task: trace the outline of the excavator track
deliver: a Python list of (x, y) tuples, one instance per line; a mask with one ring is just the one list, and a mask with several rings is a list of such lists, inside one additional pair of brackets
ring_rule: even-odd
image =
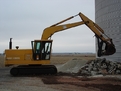
[(20, 65), (22, 66), (13, 67), (10, 71), (10, 73), (12, 76), (16, 76), (27, 75), (39, 75), (52, 74), (56, 74), (57, 72), (57, 68), (53, 65), (22, 65), (24, 66)]

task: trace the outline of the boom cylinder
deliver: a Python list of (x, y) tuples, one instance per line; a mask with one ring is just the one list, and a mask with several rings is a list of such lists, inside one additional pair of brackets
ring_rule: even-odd
[(75, 17), (73, 16), (70, 17), (57, 23), (49, 27), (52, 27), (60, 24), (64, 22), (73, 18)]

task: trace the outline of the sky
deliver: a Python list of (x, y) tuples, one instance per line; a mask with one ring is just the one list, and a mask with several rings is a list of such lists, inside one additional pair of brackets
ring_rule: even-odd
[[(9, 42), (10, 38), (14, 38), (12, 40), (13, 44), (13, 48), (14, 50), (15, 46), (19, 46), (19, 49), (31, 49), (31, 41), (35, 40), (36, 39), (40, 39), (44, 29), (52, 25), (69, 17), (77, 14), (80, 12), (82, 13), (92, 20), (95, 21), (95, 11), (94, 0), (0, 0), (0, 53), (3, 53), (5, 49), (8, 49), (9, 47)], [(52, 52), (80, 52), (78, 53), (87, 52), (91, 52), (95, 53), (95, 40), (94, 33), (92, 33), (92, 31), (84, 25), (80, 25), (80, 26), (73, 28), (68, 29), (54, 34), (51, 39), (53, 40)], [(78, 16), (73, 19), (65, 23), (72, 23), (80, 21), (82, 21), (80, 17)]]

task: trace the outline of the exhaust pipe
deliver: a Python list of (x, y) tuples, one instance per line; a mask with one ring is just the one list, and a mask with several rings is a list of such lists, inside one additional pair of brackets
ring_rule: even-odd
[(9, 49), (12, 49), (12, 38), (10, 38), (9, 47)]

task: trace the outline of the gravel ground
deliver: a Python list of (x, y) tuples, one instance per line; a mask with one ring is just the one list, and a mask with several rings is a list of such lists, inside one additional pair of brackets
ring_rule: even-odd
[(48, 76), (43, 75), (39, 76), (35, 76), (21, 77), (12, 77), (9, 73), (10, 68), (9, 67), (7, 68), (0, 68), (0, 91), (120, 91), (121, 89), (121, 76), (119, 75), (113, 75), (101, 76), (103, 75), (92, 77), (84, 77), (76, 75), (68, 74), (58, 74), (55, 76), (50, 75)]
[(59, 91), (61, 90), (56, 90), (52, 88), (50, 88), (46, 85), (43, 83), (41, 79), (43, 78), (39, 77), (33, 77), (35, 76), (31, 77), (12, 77), (9, 73), (9, 69), (11, 68), (0, 68), (0, 91), (40, 91), (38, 90), (45, 91)]

